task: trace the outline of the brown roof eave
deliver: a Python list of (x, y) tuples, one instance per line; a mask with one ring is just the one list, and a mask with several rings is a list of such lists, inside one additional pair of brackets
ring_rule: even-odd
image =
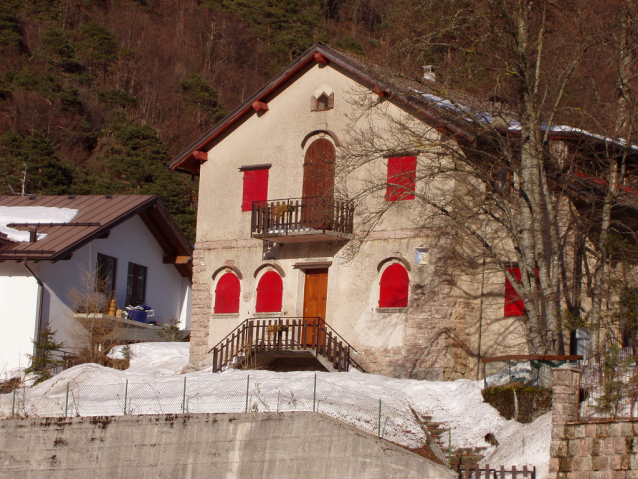
[(442, 126), (453, 133), (462, 136), (470, 140), (475, 136), (467, 130), (452, 122), (445, 120), (435, 113), (436, 109), (431, 109), (410, 100), (406, 94), (394, 92), (392, 88), (380, 79), (374, 78), (353, 65), (349, 60), (328, 46), (318, 43), (305, 52), (287, 68), (275, 77), (238, 107), (178, 155), (169, 165), (172, 170), (195, 174), (199, 173), (200, 162), (193, 157), (193, 151), (204, 151), (216, 138), (235, 124), (246, 114), (253, 111), (252, 105), (254, 101), (263, 100), (306, 66), (314, 60), (314, 54), (319, 53), (357, 78), (360, 83), (372, 89), (376, 86), (393, 94), (389, 101), (406, 111), (437, 128)]
[(275, 77), (219, 122), (188, 147), (173, 160), (169, 164), (169, 168), (173, 170), (193, 172), (191, 165), (196, 166), (199, 171), (199, 162), (192, 157), (193, 151), (202, 150), (206, 148), (217, 136), (233, 125), (242, 117), (247, 113), (253, 110), (252, 105), (255, 101), (261, 100), (307, 64), (313, 60), (313, 56), (317, 49), (318, 44), (311, 47), (287, 68)]

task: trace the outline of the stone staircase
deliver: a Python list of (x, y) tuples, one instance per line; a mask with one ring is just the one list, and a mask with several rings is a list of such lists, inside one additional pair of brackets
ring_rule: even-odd
[[(450, 453), (449, 434), (449, 429), (445, 424), (434, 421), (431, 416), (423, 415), (419, 417), (427, 428), (430, 437), (430, 441), (437, 446), (447, 458)], [(451, 468), (456, 470), (459, 466), (476, 465), (484, 456), (485, 448), (456, 448), (452, 447), (451, 454)]]

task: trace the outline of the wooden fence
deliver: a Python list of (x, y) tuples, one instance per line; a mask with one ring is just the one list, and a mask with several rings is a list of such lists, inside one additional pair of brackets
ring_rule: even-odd
[(502, 465), (491, 469), (488, 463), (483, 468), (478, 465), (468, 466), (459, 466), (457, 470), (459, 479), (516, 479), (523, 478), (536, 479), (536, 467), (534, 466), (530, 468), (526, 465), (519, 469), (515, 466), (512, 466), (511, 469), (507, 469)]

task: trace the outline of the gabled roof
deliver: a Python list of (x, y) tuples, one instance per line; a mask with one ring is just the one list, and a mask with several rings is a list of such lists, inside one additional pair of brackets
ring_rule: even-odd
[(363, 57), (346, 52), (318, 43), (313, 46), (285, 69), (176, 157), (168, 166), (172, 169), (194, 174), (199, 172), (201, 161), (196, 158), (198, 152), (208, 151), (216, 140), (250, 115), (257, 114), (252, 104), (257, 101), (266, 103), (284, 89), (286, 82), (312, 64), (325, 61), (362, 85), (439, 129), (456, 133), (469, 138), (473, 137), (467, 122), (459, 121), (459, 110), (449, 106), (457, 103), (481, 110), (489, 108), (490, 102), (480, 102), (475, 98), (456, 91), (452, 93), (446, 90), (446, 96), (450, 95), (454, 97), (454, 103), (446, 102), (440, 97), (442, 85), (429, 82), (420, 82), (368, 61)]
[[(480, 132), (476, 125), (491, 124), (494, 110), (498, 110), (493, 103), (447, 87), (437, 82), (415, 80), (395, 71), (369, 61), (364, 57), (318, 43), (313, 46), (238, 107), (204, 134), (170, 162), (169, 168), (197, 175), (202, 162), (206, 160), (206, 153), (217, 141), (251, 115), (258, 114), (253, 102), (267, 103), (284, 89), (288, 81), (315, 63), (327, 63), (382, 97), (442, 132), (448, 133), (473, 141)], [(605, 137), (581, 129), (555, 125), (550, 129), (549, 136), (553, 139), (575, 141), (597, 142), (612, 147), (625, 148), (626, 144), (623, 140)], [(514, 138), (520, 136), (520, 124), (510, 119), (502, 127), (498, 128), (500, 132)]]
[(55, 261), (67, 259), (80, 247), (95, 239), (107, 237), (111, 229), (138, 214), (169, 258), (181, 258), (177, 261), (171, 261), (183, 277), (192, 277), (192, 261), (185, 260), (192, 257), (192, 246), (179, 228), (170, 214), (156, 195), (99, 195), (72, 196), (0, 196), (0, 207), (36, 207), (63, 208), (78, 211), (69, 222), (52, 222), (44, 221), (40, 223), (27, 222), (21, 223), (16, 222), (6, 225), (15, 230), (22, 231), (37, 230), (37, 241), (19, 240), (8, 241), (2, 238), (0, 245), (0, 260), (32, 260)]

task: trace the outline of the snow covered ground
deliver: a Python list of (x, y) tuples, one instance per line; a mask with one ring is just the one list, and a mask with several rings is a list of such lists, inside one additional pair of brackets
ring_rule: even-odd
[[(184, 408), (190, 412), (221, 412), (315, 410), (347, 421), (375, 433), (381, 428), (382, 435), (393, 441), (409, 445), (422, 435), (409, 407), (451, 429), (452, 447), (486, 447), (487, 455), (483, 462), (493, 465), (537, 466), (538, 479), (547, 478), (551, 429), (551, 412), (526, 425), (503, 419), (495, 409), (482, 400), (481, 389), (482, 382), (463, 380), (451, 382), (437, 382), (397, 379), (354, 371), (346, 373), (318, 373), (310, 372), (279, 373), (255, 370), (230, 370), (216, 374), (206, 370), (183, 374), (179, 373), (188, 363), (188, 343), (144, 343), (131, 346), (131, 364), (128, 370), (120, 371), (93, 364), (77, 365), (21, 394), (25, 414), (37, 415), (44, 405), (61, 412), (67, 407), (70, 415), (87, 415), (132, 414), (181, 412)], [(11, 412), (11, 395), (0, 396), (0, 417)], [(494, 435), (499, 445), (495, 448), (484, 440), (488, 433)], [(382, 411), (382, 424), (378, 425), (379, 406)]]

